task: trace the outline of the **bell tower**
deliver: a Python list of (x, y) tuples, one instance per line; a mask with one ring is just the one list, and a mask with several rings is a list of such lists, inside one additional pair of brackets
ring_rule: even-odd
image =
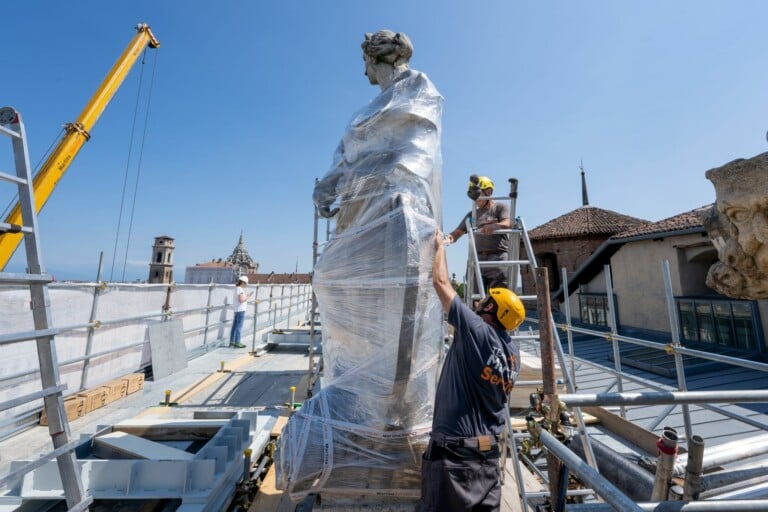
[(166, 236), (155, 237), (150, 265), (148, 283), (171, 283), (173, 280), (173, 252), (175, 248), (173, 238)]

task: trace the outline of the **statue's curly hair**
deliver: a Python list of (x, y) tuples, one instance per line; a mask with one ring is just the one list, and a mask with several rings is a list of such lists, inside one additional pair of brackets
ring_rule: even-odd
[(402, 33), (396, 33), (389, 30), (381, 30), (373, 34), (369, 33), (365, 33), (365, 39), (361, 45), (364, 54), (375, 59), (376, 62), (383, 62), (396, 66), (406, 63), (408, 63), (413, 53), (413, 46), (408, 36)]

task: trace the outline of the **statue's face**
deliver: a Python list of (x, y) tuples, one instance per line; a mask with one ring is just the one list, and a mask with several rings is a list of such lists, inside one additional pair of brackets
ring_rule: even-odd
[(365, 64), (365, 74), (368, 78), (371, 85), (378, 85), (378, 80), (376, 76), (376, 69), (374, 65), (374, 59), (366, 54), (364, 53), (363, 57)]
[(768, 271), (768, 197), (761, 194), (749, 195), (742, 194), (738, 199), (726, 197), (718, 201), (718, 208), (720, 212), (727, 216), (735, 228), (737, 241), (745, 253), (753, 258), (756, 266), (763, 271)]

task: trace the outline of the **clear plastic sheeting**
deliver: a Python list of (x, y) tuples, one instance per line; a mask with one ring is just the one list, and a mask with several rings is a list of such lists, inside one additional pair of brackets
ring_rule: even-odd
[(353, 119), (336, 153), (331, 171), (316, 185), (314, 197), (319, 210), (327, 215), (337, 208), (335, 237), (328, 242), (315, 268), (313, 286), (318, 302), (323, 332), (323, 388), (293, 415), (281, 437), (276, 457), (278, 483), (296, 501), (311, 493), (342, 496), (384, 496), (418, 498), (420, 491), (420, 460), (428, 440), (442, 345), (442, 308), (432, 286), (430, 274), (434, 251), (434, 233), (439, 222), (440, 160), (440, 119), (442, 98), (424, 74), (407, 70)]

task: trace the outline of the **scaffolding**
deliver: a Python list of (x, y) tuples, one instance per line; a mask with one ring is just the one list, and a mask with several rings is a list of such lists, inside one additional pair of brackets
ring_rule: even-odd
[[(523, 301), (536, 301), (537, 318), (527, 318), (529, 322), (538, 323), (538, 332), (512, 332), (512, 339), (534, 348), (542, 363), (542, 385), (530, 398), (531, 407), (525, 413), (525, 428), (513, 428), (512, 418), (508, 416), (508, 431), (504, 442), (514, 458), (512, 468), (517, 481), (521, 510), (538, 512), (543, 505), (552, 511), (673, 511), (768, 510), (768, 500), (743, 499), (765, 494), (768, 465), (764, 460), (731, 470), (727, 469), (708, 477), (704, 472), (713, 470), (720, 464), (741, 461), (767, 453), (761, 436), (753, 442), (740, 442), (704, 450), (704, 438), (694, 433), (689, 406), (694, 404), (768, 433), (768, 424), (714, 404), (768, 402), (768, 390), (688, 392), (682, 355), (688, 355), (767, 372), (767, 364), (689, 349), (681, 345), (671, 286), (668, 261), (662, 264), (671, 330), (671, 342), (665, 344), (619, 335), (614, 304), (609, 300), (609, 333), (574, 327), (567, 298), (565, 303), (566, 324), (556, 324), (552, 316), (547, 269), (539, 268), (523, 220), (515, 215), (518, 180), (511, 178), (509, 196), (490, 197), (498, 201), (509, 201), (513, 226), (509, 229), (496, 230), (493, 234), (510, 234), (510, 242), (506, 260), (481, 262), (475, 244), (477, 207), (473, 202), (472, 213), (465, 223), (469, 241), (465, 302), (469, 305), (485, 296), (481, 272), (483, 265), (506, 268), (510, 289), (516, 290), (521, 266), (529, 266), (535, 275), (535, 295), (519, 295)], [(655, 470), (652, 491), (642, 500), (614, 484), (600, 472), (596, 452), (581, 407), (619, 407), (620, 418), (627, 418), (627, 408), (652, 404), (667, 406), (650, 425), (655, 430), (677, 406), (682, 410), (684, 433), (665, 426), (658, 438), (658, 456), (649, 469)], [(620, 342), (655, 348), (674, 357), (678, 390), (657, 389), (647, 392), (624, 392), (624, 384), (636, 380), (622, 372)], [(617, 391), (591, 394), (577, 392), (576, 365), (590, 364), (575, 357), (573, 332), (604, 338), (612, 344), (614, 367), (610, 372), (615, 377), (608, 387)], [(525, 470), (536, 474), (549, 487), (547, 492), (530, 492), (523, 483)], [(612, 460), (607, 466), (631, 473), (632, 463), (627, 460)], [(608, 297), (612, 296), (611, 268), (607, 264), (604, 270)], [(555, 369), (558, 362), (567, 392), (559, 392)], [(577, 437), (581, 443), (581, 456), (572, 449), (571, 441)], [(567, 359), (559, 335), (560, 330), (567, 334)], [(568, 290), (567, 272), (562, 268), (563, 289)], [(688, 455), (677, 457), (679, 447), (686, 445)], [(684, 486), (675, 486), (672, 477), (684, 480)], [(727, 493), (741, 483), (742, 490)], [(576, 476), (576, 486), (568, 474)], [(535, 463), (546, 458), (546, 465)], [(688, 462), (687, 467), (681, 467), (680, 461)], [(607, 452), (600, 446), (601, 457)]]

